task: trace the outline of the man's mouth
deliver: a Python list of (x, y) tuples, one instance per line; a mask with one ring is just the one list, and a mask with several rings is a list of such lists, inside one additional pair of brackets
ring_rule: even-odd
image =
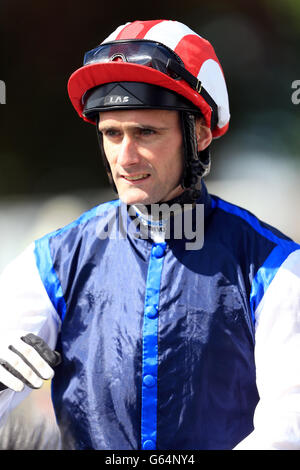
[(122, 179), (123, 178), (128, 181), (132, 182), (133, 181), (140, 181), (146, 179), (151, 175), (149, 174), (138, 174), (136, 175), (122, 175)]

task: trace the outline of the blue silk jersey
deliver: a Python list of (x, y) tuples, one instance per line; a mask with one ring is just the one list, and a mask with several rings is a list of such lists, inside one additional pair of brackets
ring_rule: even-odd
[(203, 185), (200, 204), (204, 204), (204, 243), (201, 249), (187, 251), (185, 238), (178, 239), (172, 236), (164, 242), (156, 243), (139, 235), (128, 222), (124, 237), (120, 237), (120, 201), (107, 202), (88, 211), (73, 223), (36, 241), (35, 255), (41, 278), (51, 300), (62, 320), (57, 346), (63, 362), (57, 367), (52, 384), (52, 397), (64, 449), (155, 449), (159, 450), (210, 449), (231, 449), (253, 430), (253, 414), (259, 399), (257, 390), (254, 358), (255, 336), (255, 310), (280, 266), (290, 253), (299, 247), (287, 237), (259, 220), (249, 212), (208, 193)]

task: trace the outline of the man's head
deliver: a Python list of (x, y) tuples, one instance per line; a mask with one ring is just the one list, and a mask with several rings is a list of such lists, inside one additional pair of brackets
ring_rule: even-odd
[[(127, 204), (141, 203), (146, 204), (168, 201), (180, 195), (184, 190), (181, 183), (184, 166), (183, 138), (179, 112), (168, 110), (120, 110), (118, 111), (107, 111), (100, 113), (98, 127), (102, 137), (103, 147), (109, 166), (112, 178), (116, 186), (120, 199)], [(197, 143), (199, 151), (208, 146), (212, 138), (210, 129), (203, 124), (203, 119), (198, 118), (196, 124)]]
[[(177, 195), (184, 189), (195, 195), (199, 190), (201, 178), (209, 171), (210, 157), (208, 149), (211, 139), (223, 135), (227, 130), (229, 122), (229, 110), (226, 86), (221, 66), (210, 43), (179, 22), (164, 20), (138, 21), (121, 26), (100, 45), (85, 55), (84, 66), (71, 75), (68, 86), (69, 95), (76, 110), (83, 119), (96, 125), (104, 160), (109, 177), (123, 200), (133, 201), (136, 197), (145, 201), (162, 200)], [(148, 142), (133, 145), (133, 139), (128, 129), (138, 128), (148, 126)], [(112, 142), (104, 132), (104, 122), (113, 121), (123, 140)], [(129, 172), (146, 177), (136, 182), (128, 181)], [(156, 134), (149, 128), (155, 124)], [(126, 165), (120, 163), (126, 155)], [(149, 193), (150, 187), (155, 194)]]

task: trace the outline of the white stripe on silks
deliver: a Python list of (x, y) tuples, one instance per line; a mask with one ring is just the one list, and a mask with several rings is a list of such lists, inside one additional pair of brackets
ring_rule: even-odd
[(208, 93), (212, 96), (218, 107), (218, 127), (221, 128), (227, 124), (230, 118), (228, 96), (226, 84), (223, 75), (222, 71), (219, 65), (216, 61), (212, 59), (207, 59), (202, 65), (198, 74), (197, 78), (202, 82), (204, 87)]
[[(28, 333), (33, 333), (43, 338), (49, 346), (54, 349), (57, 341), (57, 335), (60, 328), (61, 321), (50, 300), (41, 279), (36, 263), (34, 252), (35, 243), (32, 243), (16, 258), (7, 265), (0, 275), (0, 311), (1, 331), (6, 333), (8, 332), (16, 334), (19, 330), (20, 336)], [(23, 391), (16, 393), (11, 390), (4, 390), (0, 392), (0, 420), (1, 426), (10, 410), (14, 408), (28, 395), (31, 390), (29, 387), (24, 387)]]
[(43, 338), (50, 348), (55, 348), (57, 338), (57, 334), (61, 326), (61, 320), (52, 303), (47, 293), (36, 264), (35, 249), (35, 244), (32, 243), (16, 258), (7, 265), (0, 276), (0, 311), (1, 331), (19, 333), (21, 337), (27, 333), (32, 333)]
[(300, 450), (300, 444), (300, 350), (300, 250), (296, 250), (289, 255), (279, 268), (264, 295), (255, 312), (256, 322), (255, 347), (256, 381), (260, 398), (254, 414), (254, 431), (236, 446), (236, 450)]
[(187, 26), (179, 22), (175, 21), (170, 21), (166, 20), (157, 24), (150, 29), (146, 34), (144, 38), (150, 40), (154, 40), (162, 43), (174, 50), (180, 41), (187, 35), (191, 35), (191, 34), (199, 36), (192, 30)]
[(289, 319), (291, 318), (291, 324), (296, 327), (295, 318), (299, 321), (297, 326), (300, 341), (300, 248), (290, 254), (281, 265), (260, 302), (255, 312), (256, 326), (258, 330), (258, 325), (266, 323), (265, 330), (267, 336), (267, 332), (273, 328), (273, 336), (274, 334), (274, 325), (277, 315), (278, 317), (277, 323), (282, 323), (277, 333), (282, 336), (285, 329), (288, 325)]
[(128, 22), (124, 24), (119, 26), (116, 30), (107, 37), (101, 44), (103, 44), (107, 42), (115, 40), (118, 35), (130, 22)]

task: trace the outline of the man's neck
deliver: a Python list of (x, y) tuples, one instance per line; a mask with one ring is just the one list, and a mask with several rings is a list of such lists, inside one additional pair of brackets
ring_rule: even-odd
[[(149, 237), (154, 241), (158, 243), (164, 241), (168, 223), (171, 221), (171, 218), (180, 217), (183, 212), (184, 211), (193, 209), (196, 203), (195, 194), (191, 194), (190, 190), (186, 190), (178, 196), (168, 201), (167, 201), (144, 205), (140, 204), (134, 204), (129, 206), (131, 214), (138, 217), (144, 230), (148, 233)], [(201, 193), (199, 192), (199, 198)]]

